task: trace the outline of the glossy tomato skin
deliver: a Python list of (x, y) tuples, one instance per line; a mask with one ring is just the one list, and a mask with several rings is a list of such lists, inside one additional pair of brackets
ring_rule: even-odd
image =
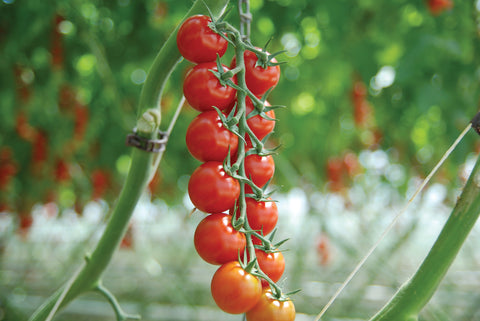
[[(284, 257), (282, 253), (278, 251), (270, 253), (265, 252), (259, 249), (255, 249), (256, 257), (260, 268), (272, 281), (276, 283), (280, 279), (283, 274), (285, 267), (285, 261)], [(268, 287), (269, 285), (265, 279), (261, 279), (262, 287)]]
[[(245, 72), (245, 78), (246, 84), (248, 88), (253, 94), (257, 96), (261, 96), (265, 94), (269, 89), (276, 86), (279, 80), (280, 76), (280, 66), (268, 66), (266, 69), (261, 66), (256, 66), (258, 58), (254, 52), (246, 50), (244, 54)], [(234, 59), (231, 64), (232, 69), (236, 64), (236, 60)], [(277, 62), (274, 58), (271, 62)]]
[[(248, 118), (248, 116), (254, 109), (253, 103), (248, 96), (245, 101), (246, 107), (247, 123), (249, 127), (253, 132), (258, 139), (261, 140), (270, 133), (272, 132), (275, 126), (275, 120), (271, 120), (264, 118), (259, 115), (256, 115), (252, 117)], [(275, 119), (275, 114), (274, 110), (270, 110), (265, 113), (270, 119)], [(272, 106), (266, 100), (265, 106)]]
[[(245, 169), (246, 177), (250, 178), (256, 186), (262, 187), (273, 177), (275, 169), (275, 165), (272, 155), (265, 156), (261, 156), (254, 154), (252, 154), (245, 157), (244, 164)], [(245, 186), (245, 188), (248, 194), (252, 191), (249, 185)]]
[(237, 260), (239, 254), (243, 253), (246, 245), (246, 239), (244, 234), (234, 229), (231, 223), (231, 216), (223, 213), (216, 213), (209, 215), (200, 222), (196, 229), (194, 236), (194, 244), (199, 256), (207, 262), (214, 265), (218, 265)]
[(235, 155), (238, 147), (238, 137), (223, 126), (221, 119), (215, 110), (200, 113), (190, 124), (186, 133), (186, 144), (189, 151), (195, 158), (203, 162), (210, 161), (223, 161), (227, 156), (230, 149), (230, 155)]
[(199, 63), (215, 61), (218, 55), (223, 56), (227, 49), (227, 40), (222, 37), (211, 29), (208, 25), (211, 21), (210, 17), (203, 15), (196, 15), (190, 17), (183, 22), (178, 31), (176, 41), (177, 39), (177, 46), (182, 56), (186, 59), (194, 63)]
[(211, 282), (211, 292), (214, 300), (219, 308), (228, 313), (235, 314), (245, 313), (254, 307), (259, 300), (262, 293), (261, 281), (256, 277), (244, 270), (237, 261), (232, 261), (221, 266), (215, 273)]
[(246, 314), (246, 321), (294, 321), (296, 313), (294, 305), (291, 300), (281, 301), (274, 298), (270, 289), (265, 287), (262, 292), (262, 296), (256, 305), (250, 310)]
[[(183, 91), (186, 99), (191, 106), (200, 112), (214, 110), (211, 106), (214, 106), (221, 110), (224, 110), (230, 107), (234, 101), (236, 92), (231, 86), (222, 86), (217, 78), (210, 70), (218, 71), (216, 62), (209, 62), (198, 64), (187, 73), (183, 84)], [(228, 71), (227, 67), (223, 66), (224, 72)]]
[(224, 171), (222, 162), (210, 161), (199, 166), (191, 175), (188, 185), (188, 192), (193, 205), (199, 210), (208, 213), (218, 213), (226, 211), (233, 207), (240, 194), (240, 189), (239, 182), (230, 176)]
[[(278, 219), (278, 209), (276, 203), (272, 201), (263, 201), (257, 202), (255, 199), (247, 197), (246, 199), (246, 213), (248, 222), (251, 229), (256, 231), (260, 233), (260, 231), (265, 235), (269, 234), (275, 227), (277, 223)], [(229, 213), (233, 214), (234, 209), (231, 209)], [(272, 200), (269, 197), (268, 200)], [(237, 215), (239, 215), (238, 210)]]

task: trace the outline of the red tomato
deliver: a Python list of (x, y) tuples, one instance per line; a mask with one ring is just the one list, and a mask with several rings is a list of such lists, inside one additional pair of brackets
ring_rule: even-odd
[[(188, 72), (185, 78), (183, 86), (183, 91), (186, 99), (191, 106), (195, 109), (202, 112), (212, 110), (212, 106), (214, 106), (221, 110), (224, 110), (231, 106), (235, 98), (236, 91), (231, 87), (227, 86), (222, 86), (217, 78), (210, 70), (219, 71), (215, 62), (206, 62), (197, 65)], [(228, 71), (227, 67), (223, 66), (224, 72)]]
[[(219, 308), (228, 313), (236, 314), (245, 313), (254, 307), (260, 299), (262, 292), (261, 282), (254, 276), (243, 269), (237, 261), (232, 261), (221, 266), (215, 273), (212, 279), (211, 288), (212, 296)], [(263, 319), (266, 320), (274, 320), (272, 319)]]
[[(246, 213), (248, 222), (250, 227), (254, 230), (260, 232), (260, 231), (265, 235), (269, 234), (275, 227), (277, 223), (278, 219), (278, 211), (276, 203), (272, 201), (262, 202), (258, 202), (252, 198), (246, 198)], [(231, 209), (229, 213), (233, 213), (233, 209)], [(237, 216), (240, 214), (237, 212)], [(270, 200), (272, 198), (267, 198)]]
[(231, 155), (235, 155), (238, 145), (238, 137), (223, 126), (221, 119), (215, 110), (200, 113), (190, 124), (186, 133), (186, 145), (193, 157), (203, 162), (210, 161), (222, 161), (227, 157), (229, 150)]
[(246, 239), (244, 234), (234, 229), (231, 223), (231, 216), (223, 213), (215, 213), (208, 216), (201, 221), (197, 227), (194, 236), (194, 245), (200, 257), (210, 264), (218, 265), (237, 260), (239, 255), (243, 253), (246, 245)]
[(233, 207), (240, 194), (240, 186), (237, 180), (226, 174), (223, 168), (223, 164), (221, 162), (209, 161), (198, 167), (191, 175), (188, 186), (188, 192), (191, 200), (195, 207), (201, 211), (208, 213), (219, 213), (227, 210)]
[[(264, 118), (259, 115), (257, 115), (247, 119), (247, 124), (252, 131), (259, 140), (261, 140), (270, 133), (272, 132), (275, 126), (275, 121)], [(246, 113), (247, 117), (254, 109), (253, 103), (249, 97), (247, 97), (245, 103), (246, 101)], [(273, 109), (265, 113), (270, 119), (275, 119), (275, 113)], [(248, 146), (251, 146), (250, 138), (248, 137), (246, 138)], [(265, 102), (265, 106), (272, 106), (267, 102)]]
[[(268, 253), (263, 251), (259, 249), (255, 249), (256, 257), (260, 268), (273, 282), (277, 282), (283, 274), (285, 267), (285, 261), (282, 253), (277, 251), (277, 252)], [(263, 279), (261, 281), (263, 287), (268, 287), (269, 283)]]
[(210, 17), (203, 15), (196, 15), (186, 19), (180, 27), (177, 34), (177, 45), (180, 52), (183, 57), (188, 60), (195, 63), (199, 63), (215, 61), (217, 57), (217, 53), (221, 58), (227, 50), (228, 41), (214, 31), (207, 25), (212, 22)]
[[(262, 187), (273, 177), (275, 169), (275, 164), (272, 156), (261, 156), (254, 154), (246, 156), (244, 162), (246, 177), (251, 179), (256, 186)], [(245, 185), (246, 191), (248, 194), (252, 191), (249, 185)]]
[(269, 288), (264, 288), (260, 299), (256, 305), (250, 310), (246, 314), (246, 320), (249, 321), (291, 321), (295, 320), (295, 308), (293, 302), (289, 299), (284, 301), (279, 300), (275, 298)]
[(430, 12), (434, 15), (438, 15), (442, 13), (444, 11), (453, 8), (453, 2), (450, 0), (428, 0), (428, 5)]
[[(254, 52), (247, 50), (244, 52), (245, 74), (245, 78), (246, 84), (248, 88), (253, 94), (257, 96), (261, 96), (267, 92), (271, 88), (277, 85), (280, 77), (280, 66), (269, 66), (265, 68), (256, 65), (258, 60), (258, 58)], [(235, 57), (230, 65), (232, 69), (236, 64)], [(277, 62), (274, 58), (272, 62)]]

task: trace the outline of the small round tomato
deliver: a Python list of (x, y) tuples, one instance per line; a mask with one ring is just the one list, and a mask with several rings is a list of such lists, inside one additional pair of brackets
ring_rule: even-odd
[(189, 151), (195, 158), (203, 162), (210, 161), (223, 161), (227, 156), (230, 149), (230, 155), (234, 155), (236, 153), (238, 145), (238, 137), (233, 133), (224, 127), (220, 117), (215, 110), (200, 113), (190, 124), (186, 133), (186, 144)]
[(215, 61), (217, 57), (217, 53), (221, 57), (226, 52), (228, 43), (223, 37), (212, 30), (209, 25), (212, 21), (210, 17), (203, 15), (196, 15), (186, 19), (179, 28), (176, 39), (178, 48), (182, 56), (186, 59), (194, 63), (198, 63)]
[(240, 186), (238, 181), (227, 174), (224, 170), (222, 162), (210, 161), (199, 166), (191, 175), (188, 185), (188, 192), (193, 205), (199, 210), (208, 213), (219, 213), (228, 210), (233, 207), (240, 194)]
[(295, 312), (295, 308), (293, 302), (289, 299), (283, 300), (279, 300), (275, 298), (269, 288), (264, 288), (260, 299), (256, 305), (250, 310), (246, 314), (246, 321), (264, 321), (268, 320), (275, 321), (294, 321), (296, 313)]
[[(214, 62), (208, 62), (199, 64), (198, 64), (187, 73), (183, 85), (183, 91), (186, 99), (193, 108), (201, 112), (213, 110), (212, 106), (214, 106), (221, 110), (225, 110), (231, 106), (235, 98), (236, 90), (227, 85), (223, 86), (217, 78), (211, 71), (218, 71), (217, 64)], [(223, 66), (224, 72), (228, 71), (227, 67)]]
[(207, 216), (200, 222), (196, 229), (194, 236), (194, 245), (200, 257), (210, 264), (218, 265), (237, 260), (239, 255), (244, 251), (246, 244), (246, 239), (244, 234), (234, 229), (231, 223), (231, 215), (220, 213), (216, 213)]
[[(275, 126), (275, 121), (267, 119), (259, 115), (256, 115), (252, 117), (248, 118), (248, 116), (254, 109), (253, 103), (248, 96), (245, 101), (246, 105), (247, 124), (252, 131), (259, 140), (261, 140), (270, 133), (272, 132)], [(267, 117), (272, 118), (270, 119), (275, 119), (275, 114), (274, 110), (270, 110), (265, 113)], [(265, 106), (271, 106), (266, 100)]]
[[(251, 229), (256, 231), (261, 232), (265, 235), (269, 234), (275, 227), (277, 223), (278, 219), (278, 209), (276, 203), (272, 201), (263, 201), (257, 202), (255, 199), (246, 197), (246, 213), (248, 222)], [(233, 214), (233, 209), (231, 209), (229, 213)], [(237, 211), (237, 216), (239, 215), (239, 211)], [(269, 197), (268, 200), (272, 200)]]
[[(277, 282), (283, 274), (285, 267), (285, 261), (282, 253), (278, 251), (268, 253), (263, 251), (259, 249), (255, 249), (256, 257), (260, 268), (273, 282)], [(269, 283), (263, 279), (261, 281), (263, 287), (268, 287)]]
[[(228, 313), (235, 314), (245, 313), (254, 307), (259, 300), (262, 293), (261, 283), (258, 278), (245, 271), (237, 261), (232, 261), (221, 266), (215, 273), (211, 282), (211, 291), (213, 298), (220, 309)], [(266, 320), (274, 320), (272, 319), (263, 319)]]
[[(278, 65), (274, 66), (269, 66), (265, 68), (257, 64), (258, 58), (256, 54), (252, 51), (246, 50), (244, 53), (245, 75), (245, 79), (247, 87), (253, 94), (257, 96), (261, 96), (267, 92), (271, 88), (277, 85), (280, 77), (280, 68)], [(230, 65), (232, 69), (236, 64), (235, 57)], [(278, 62), (274, 59), (271, 59), (273, 63)]]
[[(275, 165), (272, 155), (265, 156), (261, 156), (254, 154), (252, 154), (245, 157), (244, 164), (245, 169), (246, 177), (251, 179), (256, 186), (262, 187), (273, 177), (275, 169)], [(249, 193), (253, 190), (247, 184), (245, 187), (247, 193)]]

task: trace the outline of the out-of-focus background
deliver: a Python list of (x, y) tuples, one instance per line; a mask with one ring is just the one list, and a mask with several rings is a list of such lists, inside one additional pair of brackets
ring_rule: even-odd
[[(293, 297), (299, 314), (297, 320), (312, 320), (409, 198), (422, 180), (478, 110), (480, 91), (480, 1), (454, 1), (443, 12), (432, 4), (444, 1), (402, 0), (383, 1), (365, 0), (251, 0), (253, 44), (262, 47), (270, 38), (270, 52), (284, 49), (281, 81), (269, 97), (270, 103), (287, 107), (276, 112), (278, 120), (271, 142), (281, 145), (273, 185), (280, 212), (278, 239), (290, 238), (284, 246), (287, 268), (281, 283), (288, 290), (303, 289)], [(0, 4), (0, 226), (0, 320), (23, 320), (50, 294), (66, 280), (97, 241), (129, 167), (130, 151), (124, 139), (135, 125), (136, 105), (144, 79), (159, 48), (189, 8), (190, 0), (38, 1), (3, 0)], [(192, 244), (194, 228), (203, 216), (199, 213), (189, 216), (192, 207), (186, 194), (187, 179), (199, 163), (189, 155), (184, 142), (186, 128), (197, 113), (185, 105), (173, 131), (158, 172), (135, 211), (129, 231), (105, 275), (104, 283), (117, 295), (126, 311), (142, 314), (144, 320), (239, 320), (243, 317), (227, 315), (216, 308), (209, 293), (209, 283), (215, 268), (200, 260)], [(466, 137), (325, 316), (325, 320), (365, 320), (374, 314), (417, 267), (435, 239), (456, 200), (479, 149), (478, 136), (472, 131)], [(480, 275), (479, 228), (475, 228), (431, 303), (422, 311), (421, 320), (480, 320)], [(96, 295), (85, 295), (68, 307), (56, 320), (114, 320), (114, 314), (104, 299)], [(173, 75), (162, 100), (163, 129), (167, 127), (181, 97), (182, 78), (189, 63), (184, 62)], [(230, 23), (239, 25), (234, 2)]]

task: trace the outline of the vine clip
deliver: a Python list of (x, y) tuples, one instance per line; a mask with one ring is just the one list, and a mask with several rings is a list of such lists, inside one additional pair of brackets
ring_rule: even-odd
[(141, 136), (137, 134), (137, 130), (135, 127), (132, 134), (127, 135), (126, 144), (128, 146), (132, 146), (148, 152), (159, 153), (164, 151), (166, 144), (168, 140), (168, 133), (158, 130), (157, 137), (156, 139), (149, 139), (145, 137)]

